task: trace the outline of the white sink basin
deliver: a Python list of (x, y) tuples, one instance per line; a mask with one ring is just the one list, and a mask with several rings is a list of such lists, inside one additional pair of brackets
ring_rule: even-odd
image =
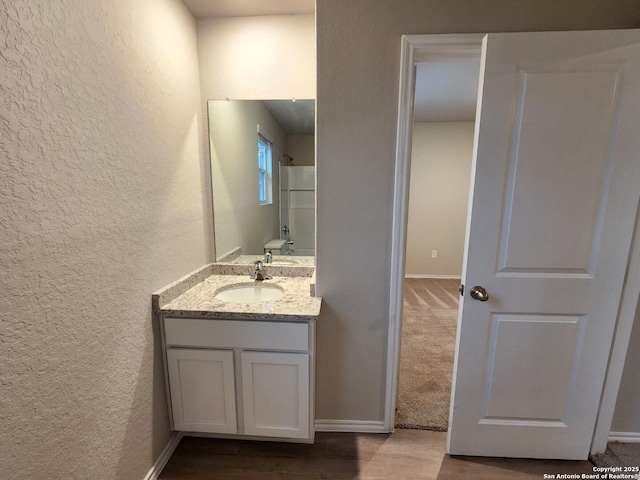
[(253, 284), (249, 285), (241, 285), (222, 288), (215, 293), (214, 297), (219, 300), (227, 302), (240, 303), (255, 303), (276, 300), (284, 294), (284, 290), (278, 286), (265, 284)]

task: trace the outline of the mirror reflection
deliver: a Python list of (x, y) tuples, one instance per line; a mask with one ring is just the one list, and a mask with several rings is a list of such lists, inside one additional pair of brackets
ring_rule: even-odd
[(293, 265), (313, 265), (315, 250), (315, 104), (314, 100), (289, 100), (212, 100), (208, 101), (209, 133), (216, 261), (228, 263), (250, 263), (258, 259), (276, 264)]

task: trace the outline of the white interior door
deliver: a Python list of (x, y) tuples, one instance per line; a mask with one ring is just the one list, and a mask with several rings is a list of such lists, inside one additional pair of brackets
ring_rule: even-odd
[[(449, 453), (468, 455), (587, 459), (592, 437), (629, 255), (640, 190), (640, 30), (491, 34), (484, 38), (474, 152), (474, 183), (467, 235), (463, 279), (465, 290), (461, 303), (449, 435)], [(470, 294), (473, 286), (485, 287), (489, 301), (474, 300)]]

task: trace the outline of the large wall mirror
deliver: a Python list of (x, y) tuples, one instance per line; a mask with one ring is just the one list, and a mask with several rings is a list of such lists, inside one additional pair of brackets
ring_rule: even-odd
[(290, 264), (313, 265), (315, 248), (315, 100), (208, 100), (209, 137), (214, 217), (215, 253), (217, 262), (249, 264), (257, 259), (263, 259), (268, 251), (274, 264)]

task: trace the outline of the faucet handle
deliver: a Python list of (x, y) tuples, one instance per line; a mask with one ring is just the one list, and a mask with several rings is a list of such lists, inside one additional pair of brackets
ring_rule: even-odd
[(252, 279), (259, 281), (268, 280), (272, 278), (272, 276), (267, 274), (266, 270), (264, 268), (263, 262), (260, 260), (256, 260), (254, 263), (254, 272), (251, 276)]

